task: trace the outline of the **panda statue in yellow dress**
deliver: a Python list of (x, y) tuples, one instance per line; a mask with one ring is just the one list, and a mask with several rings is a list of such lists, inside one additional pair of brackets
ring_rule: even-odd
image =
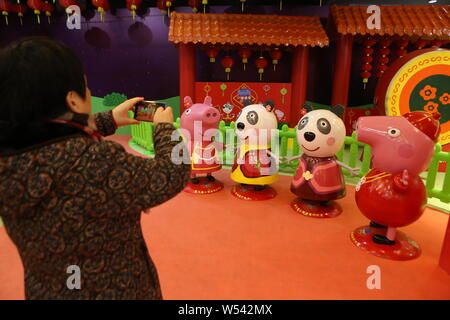
[(236, 154), (231, 174), (231, 179), (240, 184), (232, 187), (232, 194), (237, 197), (244, 200), (265, 200), (270, 199), (276, 196), (276, 191), (269, 186), (278, 180), (278, 165), (276, 156), (271, 153), (271, 140), (273, 136), (277, 131), (277, 119), (274, 113), (274, 103), (269, 100), (263, 104), (251, 104), (244, 107), (239, 114), (235, 123), (235, 132), (240, 142)]

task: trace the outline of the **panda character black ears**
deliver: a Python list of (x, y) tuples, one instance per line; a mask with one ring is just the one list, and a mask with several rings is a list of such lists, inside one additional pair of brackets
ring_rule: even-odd
[(268, 112), (272, 112), (274, 110), (275, 106), (274, 102), (272, 100), (268, 100), (263, 104), (266, 109)]
[[(266, 109), (268, 112), (272, 112), (274, 110), (275, 106), (274, 102), (271, 100), (267, 100), (263, 105)], [(249, 100), (243, 100), (245, 101), (243, 103), (245, 108), (247, 106), (253, 104), (251, 99), (247, 99)]]
[[(345, 112), (345, 108), (343, 105), (339, 104), (336, 105), (330, 108), (330, 111), (337, 115), (338, 117), (342, 118)], [(304, 104), (302, 108), (309, 112), (314, 110), (314, 108), (312, 105), (308, 104)]]
[(311, 105), (306, 103), (307, 104), (305, 104), (301, 107), (306, 110), (308, 112), (315, 110), (313, 109), (315, 108)]
[(334, 113), (339, 117), (342, 118), (345, 112), (345, 107), (343, 105), (339, 104), (336, 105), (330, 108), (330, 111)]
[(252, 99), (244, 99), (243, 104), (245, 108), (247, 106), (253, 104)]

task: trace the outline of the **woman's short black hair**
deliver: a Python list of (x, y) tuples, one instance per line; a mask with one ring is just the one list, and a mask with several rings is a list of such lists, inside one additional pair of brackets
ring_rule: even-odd
[(0, 120), (12, 124), (38, 122), (43, 119), (57, 117), (70, 110), (65, 102), (68, 91), (76, 91), (82, 98), (86, 98), (86, 84), (81, 61), (71, 49), (62, 43), (51, 39), (42, 37), (34, 37), (21, 40), (10, 45), (0, 51)]

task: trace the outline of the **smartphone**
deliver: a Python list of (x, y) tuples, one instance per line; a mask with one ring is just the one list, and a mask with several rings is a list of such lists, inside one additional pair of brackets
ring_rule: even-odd
[(134, 119), (141, 121), (153, 122), (154, 113), (155, 113), (157, 108), (161, 107), (165, 108), (168, 106), (164, 103), (162, 103), (153, 101), (149, 101), (143, 100), (145, 101), (140, 101), (134, 105)]

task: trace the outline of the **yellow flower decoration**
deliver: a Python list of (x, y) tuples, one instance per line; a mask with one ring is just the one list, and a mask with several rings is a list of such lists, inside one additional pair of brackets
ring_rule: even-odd
[(427, 85), (420, 91), (420, 95), (421, 95), (423, 99), (427, 101), (435, 98), (436, 97), (436, 93), (437, 89), (436, 88), (429, 86), (431, 85)]
[(439, 106), (438, 104), (431, 101), (427, 103), (424, 107), (424, 111), (432, 113), (438, 112), (438, 106)]
[(445, 105), (446, 104), (450, 104), (450, 94), (446, 93), (444, 93), (439, 99), (441, 103)]
[(308, 181), (308, 180), (312, 179), (313, 176), (310, 171), (307, 171), (303, 173), (303, 178)]

